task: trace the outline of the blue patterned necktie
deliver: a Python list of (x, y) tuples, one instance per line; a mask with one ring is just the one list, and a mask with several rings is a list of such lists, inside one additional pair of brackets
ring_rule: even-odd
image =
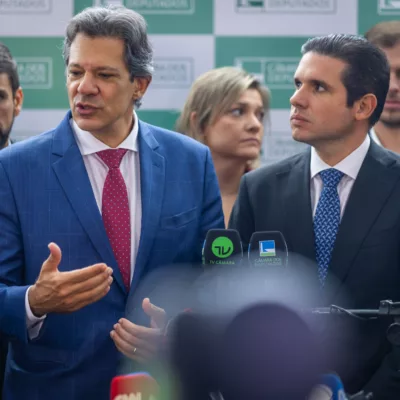
[(321, 287), (323, 287), (326, 279), (333, 249), (340, 221), (340, 201), (337, 189), (337, 186), (344, 174), (340, 171), (332, 168), (319, 172), (319, 174), (323, 182), (323, 187), (314, 218), (314, 228), (315, 242), (316, 258), (318, 265), (318, 274)]

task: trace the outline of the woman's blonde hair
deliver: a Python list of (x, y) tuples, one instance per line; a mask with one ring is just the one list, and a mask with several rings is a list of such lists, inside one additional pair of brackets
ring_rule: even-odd
[[(268, 89), (262, 85), (256, 78), (240, 68), (232, 67), (221, 67), (209, 71), (198, 77), (195, 81), (192, 86), (185, 104), (176, 124), (176, 130), (197, 140), (204, 143), (204, 129), (209, 125), (214, 124), (219, 117), (226, 113), (245, 91), (249, 89), (256, 89), (260, 94), (262, 99), (264, 111), (268, 112), (270, 105), (270, 95)], [(259, 166), (259, 159), (250, 162), (253, 167)], [(196, 112), (196, 118), (191, 118), (192, 112)]]

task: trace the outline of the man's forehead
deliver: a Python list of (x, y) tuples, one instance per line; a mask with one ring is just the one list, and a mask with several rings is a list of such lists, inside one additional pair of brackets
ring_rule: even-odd
[(0, 89), (5, 90), (11, 91), (12, 90), (11, 86), (10, 79), (7, 73), (0, 73)]
[(71, 45), (68, 63), (68, 66), (78, 66), (91, 69), (104, 69), (109, 68), (120, 69), (125, 66), (124, 49), (124, 44), (122, 40), (112, 37), (105, 37), (101, 36), (97, 37), (92, 37), (82, 34), (78, 34)]
[(296, 70), (294, 74), (295, 78), (301, 76), (308, 79), (317, 80), (329, 80), (329, 78), (340, 77), (343, 70), (346, 66), (345, 62), (337, 58), (312, 52), (308, 52), (302, 57)]
[(394, 66), (399, 69), (400, 65), (400, 43), (397, 43), (394, 47), (388, 48), (383, 48), (381, 49), (385, 54), (388, 59), (389, 62), (392, 67)]

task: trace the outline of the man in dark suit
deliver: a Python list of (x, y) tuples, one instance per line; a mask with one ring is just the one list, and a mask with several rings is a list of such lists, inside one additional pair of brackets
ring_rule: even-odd
[[(69, 400), (108, 399), (111, 379), (116, 375), (124, 354), (129, 353), (144, 369), (161, 342), (165, 312), (150, 302), (141, 284), (146, 276), (174, 263), (181, 263), (189, 270), (191, 264), (200, 264), (202, 244), (209, 229), (223, 228), (224, 222), (218, 184), (208, 148), (185, 136), (140, 121), (134, 110), (147, 90), (152, 74), (152, 51), (143, 17), (128, 8), (88, 8), (75, 16), (68, 25), (64, 44), (67, 90), (71, 109), (56, 128), (3, 150), (0, 154), (0, 328), (10, 339), (4, 394), (7, 400), (30, 398)], [(140, 316), (134, 309), (145, 311)]]
[[(16, 65), (7, 46), (0, 42), (0, 150), (12, 143), (10, 136), (15, 117), (18, 116), (21, 110), (23, 101), (23, 93), (19, 83), (19, 79)], [(0, 400), (2, 397), (2, 391), (7, 351), (7, 342), (2, 335), (0, 329)]]
[[(346, 308), (378, 308), (380, 299), (400, 300), (400, 159), (394, 154), (378, 146), (367, 135), (368, 130), (379, 120), (389, 85), (389, 66), (384, 54), (365, 39), (350, 35), (331, 35), (311, 39), (302, 48), (302, 57), (294, 77), (295, 91), (291, 99), (291, 118), (292, 135), (295, 140), (311, 145), (310, 149), (274, 165), (263, 167), (243, 177), (238, 198), (230, 222), (230, 228), (238, 230), (244, 243), (249, 243), (252, 232), (279, 230), (285, 236), (289, 250), (311, 260), (308, 270), (314, 275), (320, 302), (313, 306), (325, 306), (333, 303)], [(336, 370), (344, 381), (346, 390), (351, 393), (364, 389), (374, 393), (374, 399), (398, 399), (400, 391), (400, 362), (385, 335), (390, 320), (361, 321), (340, 316), (329, 329), (321, 329), (321, 341), (328, 352), (336, 353), (337, 357), (329, 359), (326, 368)]]

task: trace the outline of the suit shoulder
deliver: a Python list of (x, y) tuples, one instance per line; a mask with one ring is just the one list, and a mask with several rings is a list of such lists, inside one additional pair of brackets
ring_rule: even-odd
[(279, 174), (285, 173), (295, 167), (298, 163), (303, 161), (308, 155), (308, 151), (300, 153), (275, 163), (269, 165), (263, 166), (257, 169), (246, 174), (246, 179), (249, 184), (254, 184), (260, 181), (266, 183), (272, 178)]
[(392, 151), (382, 147), (374, 143), (371, 143), (371, 146), (368, 154), (370, 155), (370, 159), (373, 159), (381, 165), (384, 169), (385, 174), (390, 171), (396, 175), (400, 175), (400, 155)]
[(208, 148), (203, 144), (199, 142), (192, 138), (180, 133), (156, 126), (149, 124), (145, 122), (141, 121), (142, 125), (150, 130), (158, 142), (160, 146), (173, 149), (177, 149), (175, 151), (184, 150), (191, 152), (198, 152), (205, 153)]
[(399, 169), (400, 167), (400, 154), (394, 152), (385, 148), (382, 149), (385, 153), (386, 157), (390, 160), (395, 168)]
[(16, 158), (21, 159), (30, 159), (33, 155), (45, 150), (49, 151), (54, 133), (55, 129), (53, 129), (43, 133), (29, 138), (21, 141), (15, 142), (0, 152), (0, 162)]

